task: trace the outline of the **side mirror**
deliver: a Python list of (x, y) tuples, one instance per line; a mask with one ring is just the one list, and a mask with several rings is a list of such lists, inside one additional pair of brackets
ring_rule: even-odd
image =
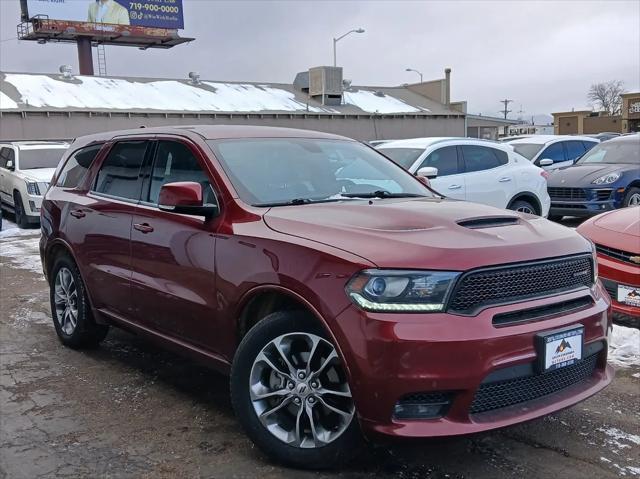
[(428, 181), (430, 180), (425, 177), (419, 176), (416, 176), (417, 180), (419, 181), (426, 186), (430, 188), (431, 186), (430, 182)]
[(13, 171), (15, 169), (13, 160), (8, 160), (6, 163), (6, 169)]
[(416, 172), (416, 176), (421, 177), (423, 177), (429, 179), (434, 179), (437, 177), (438, 173), (438, 169), (434, 167), (422, 167)]
[(202, 185), (196, 182), (174, 182), (165, 184), (162, 186), (159, 193), (158, 206), (160, 210), (175, 213), (204, 216), (208, 218), (214, 217), (219, 213), (219, 209), (217, 205), (204, 205)]
[(544, 159), (540, 160), (539, 164), (541, 167), (550, 166), (554, 164), (554, 161), (550, 159)]

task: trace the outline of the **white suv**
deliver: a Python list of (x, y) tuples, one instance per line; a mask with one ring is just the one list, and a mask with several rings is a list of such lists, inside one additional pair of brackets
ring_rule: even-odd
[(458, 138), (418, 138), (420, 139), (398, 140), (381, 145), (376, 149), (413, 174), (429, 178), (432, 188), (448, 197), (544, 216), (548, 215), (550, 204), (546, 180), (548, 173), (532, 164), (525, 158), (514, 152), (510, 146), (485, 140)]
[(65, 142), (41, 141), (18, 141), (14, 142), (0, 142), (0, 199), (2, 208), (15, 213), (16, 224), (23, 229), (30, 224), (38, 224), (40, 216), (40, 208), (43, 196), (48, 188), (52, 177), (59, 162), (69, 145)]
[(578, 158), (598, 144), (600, 140), (593, 138), (581, 136), (545, 135), (534, 135), (529, 137), (511, 141), (508, 143), (516, 152), (530, 160), (534, 165), (539, 166), (547, 170), (551, 170), (573, 165)]

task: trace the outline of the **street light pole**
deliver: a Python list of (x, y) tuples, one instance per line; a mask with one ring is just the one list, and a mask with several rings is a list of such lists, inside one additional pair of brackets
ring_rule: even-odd
[(336, 45), (338, 41), (339, 41), (345, 37), (352, 33), (364, 33), (365, 31), (364, 29), (360, 28), (352, 30), (348, 32), (339, 37), (335, 38), (333, 38), (333, 66), (336, 67), (337, 65)]
[(405, 72), (406, 71), (409, 72), (413, 72), (417, 73), (420, 77), (420, 83), (423, 83), (423, 75), (420, 71), (410, 68), (406, 68)]

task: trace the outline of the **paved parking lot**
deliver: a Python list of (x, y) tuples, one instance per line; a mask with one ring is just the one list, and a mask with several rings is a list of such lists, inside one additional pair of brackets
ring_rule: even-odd
[(189, 477), (222, 478), (323, 477), (464, 478), (541, 477), (583, 478), (640, 477), (640, 358), (638, 330), (621, 329), (617, 332), (631, 338), (617, 354), (617, 376), (611, 386), (599, 395), (572, 408), (549, 417), (499, 431), (459, 438), (396, 443), (371, 449), (348, 468), (340, 471), (316, 473), (285, 469), (269, 463), (240, 430), (229, 403), (227, 378), (121, 331), (113, 331), (98, 350), (78, 352), (62, 347), (55, 336), (50, 317), (47, 286), (42, 276), (37, 254), (38, 230), (19, 231), (12, 229), (0, 233), (0, 277), (0, 478), (77, 477)]

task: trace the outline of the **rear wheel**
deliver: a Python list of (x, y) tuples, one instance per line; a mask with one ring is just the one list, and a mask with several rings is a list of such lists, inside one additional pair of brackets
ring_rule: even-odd
[(640, 188), (636, 187), (630, 187), (624, 197), (623, 204), (624, 207), (633, 206), (640, 206)]
[(323, 329), (302, 312), (277, 312), (268, 316), (249, 331), (240, 344), (234, 359), (231, 376), (232, 403), (239, 421), (248, 435), (257, 446), (275, 460), (295, 467), (316, 469), (334, 467), (354, 457), (363, 443), (355, 416), (355, 409), (345, 372), (335, 348), (328, 339)]
[(510, 205), (508, 209), (516, 211), (533, 215), (537, 215), (538, 214), (534, 206), (529, 202), (525, 200), (516, 200)]
[(14, 194), (14, 203), (15, 217), (16, 223), (19, 228), (27, 228), (29, 224), (27, 216), (24, 209), (24, 205), (22, 201), (20, 193), (16, 191)]
[(84, 348), (97, 346), (106, 336), (108, 332), (108, 326), (95, 323), (87, 297), (85, 288), (78, 269), (74, 261), (64, 254), (56, 259), (50, 277), (50, 301), (54, 324), (58, 337), (63, 344), (72, 348)]

